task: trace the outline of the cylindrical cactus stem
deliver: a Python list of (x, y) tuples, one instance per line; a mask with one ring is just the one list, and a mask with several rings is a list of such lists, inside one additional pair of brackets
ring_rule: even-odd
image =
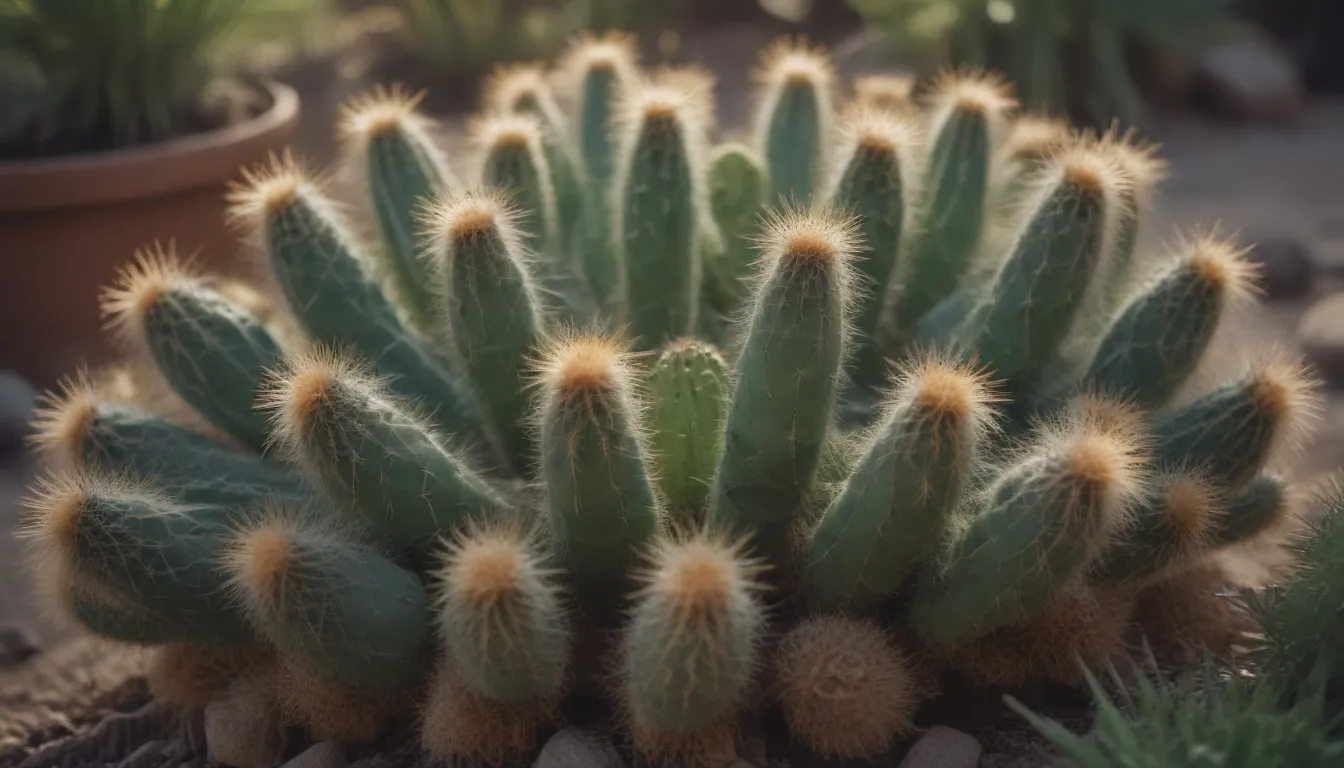
[(956, 289), (972, 265), (986, 222), (992, 156), (1007, 116), (1016, 106), (1005, 83), (990, 74), (973, 72), (943, 75), (932, 84), (930, 99), (933, 115), (927, 139), (929, 147), (923, 182), (924, 200), (919, 221), (920, 233), (900, 274), (901, 291), (893, 319), (898, 337), (908, 337), (922, 316)]
[(81, 592), (76, 588), (72, 588), (67, 604), (62, 607), (65, 614), (91, 633), (115, 641), (133, 644), (158, 645), (179, 640), (187, 636), (186, 632), (174, 626), (171, 620), (158, 618), (129, 603), (122, 604)]
[(25, 508), (36, 512), (19, 531), (19, 538), (30, 538), (32, 545), (27, 553), (36, 595), (46, 615), (61, 626), (73, 626), (114, 641), (131, 644), (154, 646), (181, 640), (189, 634), (169, 617), (163, 618), (151, 614), (147, 609), (121, 597), (96, 582), (84, 587), (66, 558), (51, 556), (52, 546), (58, 542), (49, 523), (53, 518), (40, 512), (43, 508), (38, 502), (39, 494), (24, 502)]
[(758, 594), (763, 587), (756, 579), (759, 563), (745, 557), (742, 546), (699, 532), (684, 539), (660, 539), (652, 553), (650, 569), (644, 573), (623, 641), (621, 666), (622, 702), (637, 744), (646, 745), (645, 752), (656, 752), (662, 734), (692, 735), (736, 715), (759, 667), (758, 647), (766, 622)]
[(497, 702), (512, 704), (555, 699), (564, 686), (572, 640), (555, 575), (544, 568), (535, 538), (518, 523), (498, 522), (485, 526), (477, 526), (459, 535), (445, 552), (431, 578), (437, 594), (437, 627), (450, 659), (463, 683), (478, 695)]
[(1226, 490), (1235, 491), (1255, 477), (1279, 447), (1292, 447), (1319, 407), (1315, 384), (1302, 367), (1279, 359), (1254, 364), (1245, 374), (1203, 394), (1183, 406), (1159, 415), (1154, 421), (1155, 457), (1159, 464), (1168, 468), (1188, 467), (1205, 473), (1211, 482)]
[(373, 690), (395, 690), (420, 683), (430, 659), (431, 639), (430, 609), (425, 590), (418, 578), (378, 553), (351, 542), (327, 521), (306, 518), (289, 510), (273, 509), (263, 518), (235, 532), (218, 563), (238, 604), (244, 608), (252, 625), (277, 648), (286, 661), (346, 685)]
[(757, 150), (766, 163), (770, 185), (769, 204), (781, 202), (805, 206), (809, 204), (828, 167), (834, 107), (835, 74), (834, 61), (826, 50), (808, 44), (806, 40), (785, 38), (777, 41), (762, 52), (756, 76), (759, 102), (755, 119), (756, 143)]
[(437, 197), (453, 190), (459, 185), (432, 135), (433, 123), (417, 109), (424, 93), (412, 94), (397, 86), (390, 88), (379, 87), (355, 97), (344, 105), (340, 127), (345, 162), (365, 194), (364, 205), (371, 209), (383, 242), (375, 254), (383, 259), (391, 288), (414, 328), (432, 339), (437, 329), (432, 283), (426, 263), (419, 257), (425, 241), (418, 213)]
[(1112, 418), (1124, 410), (1116, 403), (1097, 403), (1105, 407), (1085, 407), (1044, 431), (1032, 451), (997, 477), (984, 492), (973, 516), (949, 547), (939, 571), (928, 574), (916, 591), (912, 620), (918, 635), (926, 642), (953, 644), (981, 636), (999, 627), (1027, 620), (1084, 575), (1125, 520), (1140, 490), (1141, 446), (1128, 417)]
[(598, 309), (619, 325), (624, 311), (623, 265), (618, 262), (611, 216), (614, 201), (611, 188), (616, 177), (617, 131), (618, 110), (638, 80), (636, 44), (633, 37), (623, 32), (609, 31), (600, 36), (582, 32), (567, 49), (558, 68), (565, 84), (563, 88), (574, 107), (578, 147), (588, 184), (585, 197), (584, 224), (585, 243), (581, 253), (582, 266)]
[(245, 513), (173, 501), (147, 485), (118, 477), (63, 473), (40, 479), (37, 492), (25, 502), (29, 522), (24, 535), (32, 539), (37, 559), (53, 561), (55, 587), (88, 599), (83, 610), (102, 614), (101, 619), (116, 619), (100, 607), (127, 606), (128, 612), (176, 633), (172, 639), (214, 644), (246, 643), (255, 637), (228, 595), (226, 580), (215, 565), (231, 527), (246, 517)]
[(507, 195), (511, 208), (517, 211), (516, 224), (529, 250), (545, 262), (553, 263), (558, 260), (558, 214), (550, 166), (542, 148), (541, 128), (536, 119), (525, 115), (508, 114), (479, 120), (473, 127), (473, 139), (480, 154), (479, 176), (483, 186), (499, 190)]
[(1120, 167), (1128, 182), (1123, 189), (1116, 211), (1117, 215), (1112, 253), (1099, 283), (1102, 289), (1097, 299), (1102, 316), (1106, 317), (1124, 303), (1135, 284), (1135, 256), (1142, 222), (1151, 202), (1153, 188), (1167, 175), (1168, 169), (1166, 161), (1156, 156), (1156, 145), (1138, 142), (1132, 128), (1120, 135), (1110, 131), (1101, 141), (1111, 147), (1120, 163)]
[(1098, 345), (1084, 380), (1090, 387), (1126, 398), (1139, 405), (1154, 408), (1162, 407), (1185, 383), (1200, 362), (1227, 310), (1238, 300), (1248, 297), (1252, 291), (1253, 268), (1229, 242), (1202, 235), (1181, 246), (1181, 258), (1139, 295), (1134, 297), (1110, 326)]
[(380, 373), (392, 376), (390, 385), (397, 393), (424, 401), (444, 430), (464, 440), (472, 440), (499, 461), (503, 454), (498, 435), (485, 418), (475, 393), (445, 366), (444, 358), (403, 325), (398, 311), (388, 299), (368, 257), (357, 246), (331, 200), (321, 193), (292, 158), (287, 156), (260, 170), (245, 172), (246, 185), (231, 194), (233, 217), (248, 226), (265, 251), (272, 273), (289, 306), (313, 341), (347, 348), (377, 363)]
[(1250, 481), (1233, 496), (1226, 500), (1224, 510), (1215, 522), (1213, 534), (1215, 547), (1228, 546), (1251, 540), (1284, 520), (1291, 510), (1291, 495), (1290, 486), (1286, 479), (1276, 473), (1263, 473)]
[(629, 573), (642, 548), (661, 530), (661, 514), (650, 476), (644, 423), (635, 399), (633, 375), (627, 350), (614, 338), (594, 334), (558, 337), (549, 343), (540, 360), (540, 393), (535, 416), (550, 527), (554, 543), (581, 605), (600, 612), (618, 605), (626, 597)]
[(675, 523), (682, 525), (701, 522), (722, 447), (722, 432), (730, 395), (731, 378), (727, 364), (716, 349), (698, 341), (682, 339), (665, 348), (649, 374), (651, 450), (657, 470), (653, 473)]
[(536, 120), (541, 130), (541, 140), (553, 182), (557, 216), (556, 233), (561, 253), (571, 253), (577, 244), (574, 238), (584, 221), (583, 215), (588, 196), (587, 181), (579, 146), (570, 131), (568, 121), (557, 102), (542, 67), (532, 64), (507, 64), (497, 67), (487, 83), (487, 100), (490, 111), (498, 115), (517, 114), (530, 116)]
[(120, 270), (117, 282), (103, 293), (101, 303), (103, 313), (135, 352), (148, 356), (175, 393), (213, 425), (248, 448), (261, 452), (267, 441), (266, 417), (253, 407), (267, 370), (275, 366), (282, 353), (279, 345), (261, 320), (228, 299), (179, 260), (173, 249), (157, 246), (136, 252), (136, 261)]
[[(567, 322), (579, 322), (589, 315), (590, 290), (582, 273), (586, 266), (572, 263), (562, 248), (561, 214), (557, 202), (554, 169), (544, 150), (542, 129), (535, 117), (523, 114), (504, 114), (482, 119), (474, 125), (474, 140), (480, 152), (480, 186), (502, 192), (507, 199), (523, 244), (532, 255), (535, 275), (547, 301), (548, 314)], [(583, 259), (599, 259), (611, 249), (599, 248), (592, 253), (583, 253)]]
[(1157, 478), (1138, 505), (1132, 523), (1101, 556), (1094, 570), (1093, 579), (1107, 585), (1150, 583), (1183, 566), (1190, 564), (1210, 550), (1221, 524), (1222, 509), (1214, 486), (1198, 475), (1189, 473), (1169, 473)]
[(913, 152), (920, 139), (915, 122), (880, 112), (865, 111), (847, 118), (843, 126), (845, 139), (836, 159), (838, 172), (825, 193), (832, 207), (851, 213), (857, 220), (860, 239), (854, 269), (858, 284), (855, 299), (855, 346), (847, 366), (847, 379), (851, 385), (866, 389), (881, 385), (883, 376), (881, 351), (878, 346), (878, 328), (886, 308), (892, 276), (902, 250), (917, 193), (913, 186), (916, 175)]
[(834, 615), (822, 615), (806, 618), (782, 637), (776, 657), (777, 696), (791, 734), (819, 757), (847, 760), (871, 760), (883, 754), (904, 735), (914, 729), (912, 718), (926, 690), (910, 658), (894, 645), (887, 633), (873, 621)]
[(751, 148), (739, 143), (727, 143), (716, 148), (711, 156), (709, 174), (709, 198), (712, 215), (722, 239), (723, 249), (718, 260), (718, 277), (725, 283), (721, 288), (734, 304), (718, 308), (726, 314), (736, 310), (737, 302), (748, 293), (743, 281), (749, 274), (756, 259), (755, 236), (760, 223), (767, 192), (767, 181), (761, 160)]
[(1068, 121), (1031, 114), (1022, 114), (1014, 118), (1001, 147), (996, 152), (994, 174), (997, 178), (997, 186), (993, 193), (993, 200), (1003, 213), (1012, 208), (1035, 175), (1040, 172), (1053, 154), (1066, 147), (1074, 135)]
[(1066, 339), (1085, 302), (1097, 271), (1104, 260), (1117, 194), (1126, 185), (1111, 156), (1082, 142), (1056, 155), (1033, 187), (1034, 196), (1010, 253), (968, 328), (970, 346), (996, 377), (1005, 381), (1008, 390), (1016, 392), (1032, 382), (1044, 367), (1055, 360), (1061, 343)]
[(263, 396), (262, 407), (271, 412), (274, 434), (282, 450), (321, 484), (329, 500), (351, 511), (378, 540), (393, 548), (423, 549), (438, 536), (471, 519), (484, 519), (507, 503), (469, 464), (460, 451), (450, 448), (429, 424), (409, 404), (388, 394), (383, 382), (353, 360), (319, 347), (289, 355), (284, 367), (274, 373)]
[(618, 105), (637, 77), (638, 53), (633, 36), (620, 31), (610, 31), (600, 36), (587, 32), (581, 33), (572, 41), (563, 55), (558, 70), (563, 74), (567, 96), (575, 105), (576, 127), (579, 138), (578, 143), (589, 181), (595, 189), (602, 190), (613, 180), (615, 163), (614, 118)]
[(613, 211), (617, 234), (616, 253), (625, 270), (625, 307), (629, 333), (638, 349), (655, 350), (673, 339), (695, 332), (702, 273), (697, 241), (704, 218), (709, 216), (705, 173), (705, 116), (698, 111), (695, 95), (667, 85), (651, 84), (633, 91), (623, 108)]
[(853, 95), (850, 108), (859, 110), (872, 109), (899, 115), (912, 112), (916, 107), (914, 100), (915, 76), (903, 73), (880, 73), (857, 76), (853, 81)]
[(856, 243), (852, 221), (831, 212), (818, 210), (785, 214), (768, 223), (760, 279), (747, 320), (745, 340), (737, 361), (737, 378), (726, 423), (723, 453), (711, 492), (709, 520), (752, 536), (753, 548), (777, 566), (786, 557), (798, 507), (813, 481), (830, 425), (846, 343), (851, 259)]
[(873, 431), (859, 461), (837, 497), (831, 503), (813, 535), (804, 586), (808, 601), (822, 609), (867, 608), (893, 593), (902, 581), (933, 555), (952, 520), (952, 514), (975, 467), (979, 442), (991, 424), (993, 395), (985, 380), (970, 370), (933, 357), (909, 368), (878, 427)]
[(533, 276), (533, 267), (520, 243), (515, 221), (516, 213), (499, 194), (472, 192), (446, 198), (434, 212), (433, 242), (428, 253), (437, 263), (437, 278), (447, 310), (449, 336), (475, 386), (500, 431), (513, 469), (520, 471), (533, 446), (527, 432), (528, 396), (526, 384), (530, 357), (544, 335), (546, 326), (540, 290)]
[(300, 475), (275, 465), (255, 455), (232, 450), (202, 434), (172, 422), (162, 416), (105, 399), (88, 377), (64, 381), (61, 393), (50, 395), (34, 421), (36, 444), (46, 460), (59, 469), (85, 473), (129, 475), (151, 481), (156, 488), (183, 503), (216, 505), (226, 507), (250, 507), (267, 498), (298, 503), (311, 497), (313, 490)]

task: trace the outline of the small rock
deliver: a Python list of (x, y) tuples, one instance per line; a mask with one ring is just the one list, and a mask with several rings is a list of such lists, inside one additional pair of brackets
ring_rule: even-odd
[(187, 747), (190, 754), (203, 760), (208, 757), (208, 748), (206, 736), (203, 710), (197, 710), (185, 716), (182, 721), (179, 738)]
[(1289, 122), (1300, 114), (1304, 106), (1304, 94), (1296, 68), (1286, 53), (1272, 42), (1254, 34), (1241, 38), (1213, 44), (1197, 55), (1196, 66), (1203, 92), (1212, 108), (1231, 117), (1252, 121)]
[(1261, 238), (1248, 238), (1247, 242), (1252, 244), (1247, 259), (1260, 265), (1260, 283), (1268, 299), (1279, 300), (1300, 298), (1310, 292), (1317, 268), (1306, 247), (1295, 237), (1280, 235), (1269, 235)]
[(1333, 388), (1344, 387), (1344, 291), (1324, 298), (1312, 305), (1301, 317), (1297, 330), (1297, 336), (1307, 357), (1315, 367), (1319, 375)]
[(344, 768), (347, 764), (345, 750), (341, 743), (334, 741), (324, 741), (309, 748), (284, 764), (281, 768)]
[(268, 689), (253, 678), (242, 677), (205, 706), (204, 721), (208, 754), (211, 761), (238, 768), (272, 768), (279, 764), (283, 749), (283, 734), (276, 705)]
[(171, 743), (164, 741), (152, 741), (142, 745), (117, 764), (119, 768), (159, 768), (165, 761), (171, 752)]
[(900, 764), (898, 768), (976, 768), (982, 751), (979, 741), (970, 735), (954, 729), (942, 726), (934, 726), (912, 747)]
[(611, 744), (595, 735), (578, 729), (568, 728), (558, 732), (546, 742), (536, 760), (535, 768), (623, 768), (624, 764), (619, 754)]
[(28, 633), (20, 628), (9, 627), (0, 629), (0, 668), (20, 664), (38, 653), (39, 649)]

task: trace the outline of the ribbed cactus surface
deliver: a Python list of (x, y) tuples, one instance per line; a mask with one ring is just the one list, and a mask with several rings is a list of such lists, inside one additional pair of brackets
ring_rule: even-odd
[[(580, 691), (602, 693), (635, 749), (654, 762), (710, 762), (730, 750), (742, 716), (778, 704), (798, 742), (822, 756), (870, 759), (902, 737), (944, 667), (990, 682), (1072, 678), (1061, 658), (1103, 663), (1122, 650), (1136, 594), (1261, 534), (1283, 518), (1290, 484), (1267, 467), (1299, 438), (1314, 392), (1300, 365), (1267, 356), (1221, 377), (1208, 352), (1230, 311), (1251, 297), (1253, 274), (1235, 244), (1210, 233), (1193, 234), (1154, 254), (1137, 249), (1136, 233), (1163, 165), (1131, 136), (1084, 134), (1016, 112), (1009, 86), (987, 73), (948, 74), (916, 87), (902, 77), (869, 77), (843, 92), (826, 51), (791, 40), (763, 54), (754, 134), (714, 145), (712, 79), (699, 69), (642, 70), (626, 38), (578, 39), (553, 77), (538, 66), (500, 70), (464, 157), (447, 154), (414, 97), (388, 89), (352, 101), (342, 124), (355, 207), (288, 156), (243, 172), (231, 218), (262, 256), (261, 282), (251, 291), (194, 271), (166, 249), (146, 250), (107, 291), (103, 305), (134, 363), (129, 378), (105, 371), (74, 378), (41, 414), (38, 438), (52, 471), (29, 502), (35, 565), (53, 600), (88, 630), (122, 641), (212, 653), (220, 646), (253, 649), (272, 666), (289, 720), (335, 738), (363, 739), (401, 703), (435, 756), (499, 759), (534, 748)], [(1016, 638), (1048, 638), (1016, 656)]]

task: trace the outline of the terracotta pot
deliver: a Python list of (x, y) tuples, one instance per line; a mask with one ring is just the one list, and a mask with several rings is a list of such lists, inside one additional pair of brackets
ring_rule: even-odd
[(256, 163), (289, 144), (299, 124), (300, 102), (297, 92), (283, 84), (267, 83), (271, 106), (253, 119), (213, 131), (181, 137), (152, 146), (83, 155), (0, 163), (0, 252), (7, 263), (0, 281), (0, 367), (14, 370), (40, 388), (48, 388), (83, 363), (93, 366), (110, 361), (115, 351), (102, 329), (97, 300), (100, 289), (115, 278), (117, 267), (128, 261), (139, 246), (174, 241), (180, 254), (195, 254), (198, 263), (213, 271), (236, 274), (240, 270), (237, 235), (226, 224), (226, 182), (237, 179), (241, 167)]

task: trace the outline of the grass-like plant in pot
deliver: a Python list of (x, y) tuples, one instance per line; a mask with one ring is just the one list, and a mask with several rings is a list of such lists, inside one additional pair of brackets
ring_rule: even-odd
[(232, 218), (258, 255), (250, 289), (197, 272), (162, 247), (146, 249), (103, 296), (102, 308), (127, 347), (130, 377), (98, 374), (75, 378), (42, 412), (39, 442), (52, 467), (29, 503), (35, 569), (52, 604), (103, 637), (162, 648), (152, 682), (158, 696), (192, 707), (226, 699), (305, 728), (314, 739), (372, 740), (409, 721), (429, 755), (497, 763), (534, 752), (563, 722), (601, 723), (621, 746), (654, 763), (710, 763), (734, 752), (744, 723), (767, 711), (785, 725), (767, 747), (838, 758), (875, 759), (913, 733), (915, 713), (951, 679), (981, 686), (1084, 682), (1078, 662), (1103, 663), (1123, 653), (1145, 613), (1181, 603), (1161, 640), (1199, 643), (1234, 630), (1239, 614), (1193, 582), (1217, 577), (1217, 555), (1284, 522), (1291, 485), (1269, 465), (1303, 436), (1315, 389), (1295, 361), (1264, 357), (1204, 383), (1194, 375), (1225, 315), (1253, 295), (1252, 272), (1235, 244), (1208, 233), (1180, 238), (1149, 263), (1136, 258), (1136, 236), (1162, 163), (1127, 136), (1083, 134), (1017, 114), (1008, 85), (985, 72), (948, 73), (915, 92), (896, 78), (867, 78), (842, 94), (826, 51), (783, 39), (762, 54), (756, 120), (749, 137), (714, 141), (713, 78), (696, 68), (642, 71), (623, 37), (583, 38), (551, 69), (518, 65), (495, 73), (467, 155), (447, 158), (415, 99), (393, 88), (353, 101), (344, 120), (343, 185), (287, 156), (247, 171), (234, 192)]
[(147, 229), (186, 250), (209, 252), (213, 267), (231, 268), (232, 240), (223, 223), (225, 185), (240, 165), (256, 162), (287, 145), (298, 121), (298, 94), (278, 83), (247, 82), (242, 73), (254, 44), (291, 34), (295, 23), (323, 7), (322, 0), (6, 0), (0, 4), (0, 237), (13, 261), (14, 277), (6, 282), (0, 313), (9, 330), (0, 346), (0, 363), (47, 387), (82, 357), (98, 358), (99, 322), (95, 304), (98, 287), (113, 278), (128, 249), (139, 246)]

